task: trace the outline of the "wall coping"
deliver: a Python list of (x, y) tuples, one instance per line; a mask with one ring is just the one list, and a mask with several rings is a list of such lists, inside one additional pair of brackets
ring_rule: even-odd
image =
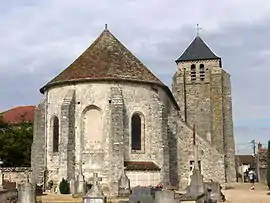
[(31, 170), (32, 172), (31, 167), (3, 167), (1, 168), (2, 172), (31, 172)]

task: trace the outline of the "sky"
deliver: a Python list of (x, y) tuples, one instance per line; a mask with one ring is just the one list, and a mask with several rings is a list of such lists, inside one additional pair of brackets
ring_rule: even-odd
[(237, 145), (237, 153), (242, 154), (251, 153), (252, 147), (249, 141), (254, 140), (265, 145), (270, 138), (270, 95), (267, 90), (270, 86), (270, 39), (270, 0), (228, 0), (224, 1), (208, 0), (146, 0), (104, 0), (100, 1), (84, 0), (48, 0), (44, 1), (28, 0), (11, 0), (1, 2), (0, 11), (0, 99), (0, 112), (18, 105), (37, 105), (42, 98), (38, 89), (63, 70), (79, 56), (98, 36), (103, 31), (105, 22), (110, 31), (127, 47), (154, 73), (167, 85), (171, 87), (172, 77), (177, 68), (174, 61), (181, 55), (196, 35), (196, 24), (199, 23), (201, 28), (200, 35), (216, 54), (222, 58), (223, 68), (231, 74), (235, 140)]

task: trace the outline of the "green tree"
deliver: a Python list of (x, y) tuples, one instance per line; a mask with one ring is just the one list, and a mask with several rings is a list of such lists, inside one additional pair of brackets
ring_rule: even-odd
[(27, 122), (23, 121), (22, 122), (15, 125), (12, 125), (4, 122), (4, 120), (0, 118), (0, 157), (4, 163), (3, 166), (8, 167), (27, 167), (31, 166), (31, 146), (33, 138), (33, 127), (32, 123)]
[(270, 190), (270, 141), (269, 139), (268, 144), (267, 159), (267, 181), (268, 187)]

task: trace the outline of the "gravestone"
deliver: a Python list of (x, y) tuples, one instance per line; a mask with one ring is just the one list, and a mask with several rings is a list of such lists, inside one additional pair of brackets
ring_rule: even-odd
[(4, 188), (3, 187), (4, 181), (3, 181), (4, 179), (4, 175), (3, 174), (1, 165), (3, 164), (3, 160), (2, 162), (0, 158), (0, 190)]
[(74, 195), (75, 193), (76, 195), (76, 183), (74, 179), (72, 178), (69, 183), (70, 190), (70, 194)]
[(104, 196), (103, 195), (101, 191), (100, 190), (98, 183), (99, 177), (98, 179), (98, 175), (99, 174), (95, 173), (93, 175), (93, 184), (91, 188), (87, 193), (86, 196), (83, 197), (83, 203), (106, 203), (106, 197)]
[(121, 197), (127, 197), (129, 196), (131, 192), (130, 185), (130, 181), (126, 174), (125, 169), (124, 169), (120, 178), (118, 182), (118, 196)]
[(195, 196), (199, 195), (205, 192), (204, 187), (203, 180), (203, 176), (201, 174), (200, 170), (195, 168), (194, 167), (193, 172), (191, 177), (191, 181), (190, 184), (187, 188), (187, 194), (191, 195), (192, 196), (194, 195)]
[(79, 194), (85, 195), (86, 193), (86, 184), (84, 176), (82, 173), (82, 168), (80, 165), (80, 168), (79, 175), (77, 175), (75, 187), (76, 187), (76, 193)]
[(18, 191), (18, 203), (36, 203), (36, 198), (34, 185), (32, 185), (29, 181), (29, 175), (27, 175), (27, 182), (19, 186)]
[(129, 203), (136, 203), (140, 202), (147, 203), (154, 203), (155, 201), (155, 194), (157, 191), (161, 191), (161, 189), (150, 187), (141, 187), (139, 186), (132, 189), (132, 192), (129, 198)]
[(221, 187), (219, 183), (217, 182), (205, 182), (204, 184), (205, 190), (209, 190), (209, 195), (211, 200), (214, 201), (219, 202), (223, 202), (225, 201), (225, 197), (223, 193), (221, 191)]
[(157, 191), (155, 194), (155, 203), (175, 203), (180, 201), (176, 199), (175, 196), (175, 192), (173, 191), (166, 190), (164, 191)]

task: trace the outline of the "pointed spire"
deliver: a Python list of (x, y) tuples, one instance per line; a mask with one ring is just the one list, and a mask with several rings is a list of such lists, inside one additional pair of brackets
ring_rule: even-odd
[(216, 56), (212, 51), (202, 39), (199, 35), (200, 35), (200, 30), (202, 29), (197, 23), (197, 34), (196, 38), (195, 38), (184, 52), (176, 61), (176, 63), (181, 62), (188, 61), (205, 60), (216, 59), (220, 59), (220, 57)]

